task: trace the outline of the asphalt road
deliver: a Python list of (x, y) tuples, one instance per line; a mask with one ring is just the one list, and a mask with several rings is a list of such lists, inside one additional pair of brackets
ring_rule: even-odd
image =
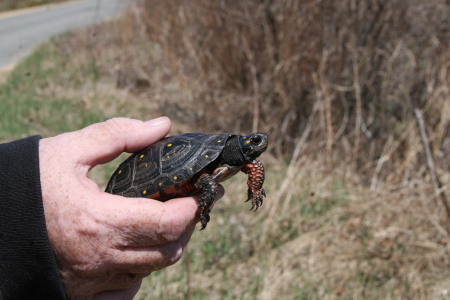
[(52, 36), (69, 30), (83, 27), (93, 23), (100, 22), (112, 17), (123, 9), (129, 1), (123, 0), (80, 0), (56, 5), (44, 6), (38, 8), (0, 14), (0, 70), (14, 63), (23, 58), (28, 54), (39, 44)]

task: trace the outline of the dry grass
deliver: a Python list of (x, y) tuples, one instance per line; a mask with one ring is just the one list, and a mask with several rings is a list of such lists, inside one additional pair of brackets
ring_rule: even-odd
[[(55, 75), (43, 79), (39, 92), (41, 98), (69, 97), (77, 105), (104, 118), (118, 115), (145, 119), (165, 113), (174, 120), (173, 133), (192, 131), (225, 131), (242, 133), (257, 129), (271, 134), (270, 150), (262, 158), (267, 167), (267, 201), (257, 214), (246, 211), (249, 207), (241, 202), (245, 197), (245, 181), (240, 177), (225, 183), (227, 194), (215, 207), (207, 231), (195, 233), (189, 249), (190, 280), (188, 293), (186, 260), (171, 268), (152, 274), (142, 288), (138, 298), (181, 299), (246, 299), (443, 299), (449, 295), (450, 245), (445, 214), (437, 193), (444, 192), (450, 197), (450, 101), (449, 78), (450, 5), (445, 0), (419, 1), (393, 1), (381, 0), (359, 1), (240, 1), (172, 0), (164, 1), (142, 0), (121, 18), (108, 24), (63, 37), (50, 45), (52, 58), (43, 59), (39, 68), (56, 69)], [(415, 107), (423, 110), (431, 147), (443, 188), (440, 192), (433, 189), (413, 111)], [(98, 171), (98, 180), (104, 182), (112, 167)]]
[[(146, 91), (157, 92), (161, 113), (170, 115), (180, 124), (190, 123), (189, 130), (247, 132), (256, 129), (269, 132), (271, 137), (271, 156), (265, 158), (269, 167), (268, 182), (269, 197), (264, 209), (252, 220), (240, 202), (243, 185), (235, 181), (228, 186), (232, 198), (224, 198), (222, 211), (217, 206), (213, 222), (204, 237), (194, 237), (189, 256), (195, 266), (190, 281), (191, 293), (195, 299), (275, 299), (398, 298), (417, 299), (445, 297), (448, 293), (449, 245), (445, 213), (430, 182), (413, 108), (421, 108), (425, 112), (431, 143), (445, 189), (448, 195), (450, 97), (448, 71), (449, 5), (442, 1), (432, 1), (425, 5), (409, 1), (328, 2), (324, 1), (257, 1), (235, 2), (190, 1), (188, 5), (181, 1), (148, 1), (141, 1), (141, 9), (132, 13), (142, 38), (158, 44), (158, 61), (148, 56), (144, 63), (130, 69), (130, 61), (119, 65), (124, 81), (139, 70), (143, 77), (155, 80)], [(183, 274), (185, 267), (182, 263), (176, 269), (165, 271), (144, 287), (140, 297), (182, 298), (187, 295)], [(161, 87), (173, 86), (175, 81), (175, 93)], [(137, 82), (132, 80), (123, 86), (133, 87)]]
[[(442, 225), (442, 211), (427, 202), (432, 191), (421, 183), (393, 191), (379, 191), (373, 192), (347, 181), (340, 181), (347, 176), (338, 171), (332, 176), (323, 175), (327, 172), (319, 162), (312, 163), (303, 158), (304, 167), (295, 176), (289, 187), (290, 193), (289, 198), (277, 198), (276, 188), (282, 184), (284, 169), (272, 165), (268, 185), (270, 196), (262, 210), (255, 216), (248, 212), (242, 202), (244, 185), (235, 181), (226, 185), (231, 192), (216, 207), (208, 232), (195, 235), (190, 247), (191, 273), (192, 299), (429, 299), (438, 299), (448, 294), (448, 270), (450, 265), (448, 235)], [(184, 299), (186, 294), (186, 269), (183, 263), (148, 279), (140, 294), (140, 299)]]
[[(221, 128), (234, 128), (239, 131), (262, 130), (269, 132), (272, 138), (275, 152), (280, 158), (294, 149), (311, 115), (315, 114), (309, 139), (312, 146), (311, 152), (326, 150), (327, 157), (333, 161), (344, 160), (362, 174), (372, 175), (365, 180), (392, 181), (391, 174), (398, 178), (416, 168), (417, 159), (405, 160), (417, 148), (408, 140), (417, 133), (410, 134), (414, 108), (425, 108), (434, 136), (434, 150), (438, 149), (449, 132), (448, 75), (449, 7), (445, 1), (430, 1), (425, 5), (418, 1), (342, 1), (338, 2), (316, 1), (247, 1), (243, 3), (232, 1), (213, 2), (200, 0), (192, 1), (187, 5), (175, 0), (162, 2), (149, 0), (141, 2), (144, 7), (138, 14), (147, 29), (149, 38), (162, 46), (166, 62), (192, 96), (200, 101), (194, 106), (189, 102), (181, 104), (198, 126), (210, 130)], [(389, 155), (389, 160), (405, 162), (399, 170), (397, 164), (384, 164), (379, 166), (374, 178), (369, 170), (375, 169), (383, 155)], [(219, 113), (207, 114), (211, 106)]]

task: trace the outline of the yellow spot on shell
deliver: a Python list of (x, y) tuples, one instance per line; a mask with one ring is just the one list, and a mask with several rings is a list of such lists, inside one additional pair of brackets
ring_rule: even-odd
[(122, 170), (120, 170), (119, 169), (118, 174), (121, 174), (122, 172)]
[(145, 195), (146, 193), (147, 195), (147, 191), (145, 189), (142, 193)]
[(178, 180), (176, 179), (179, 177), (175, 176), (173, 178), (174, 180)]
[(206, 155), (203, 157), (207, 158), (210, 156)]
[(144, 157), (146, 155), (142, 154), (140, 155), (140, 159)]
[(173, 144), (168, 144), (167, 147), (169, 147), (173, 146)]
[(249, 139), (248, 141), (246, 141), (247, 144), (251, 142)]
[(161, 181), (158, 185), (161, 187), (163, 184)]
[(194, 168), (190, 168), (188, 169), (192, 171), (193, 169)]
[(223, 141), (221, 140), (216, 141), (219, 143)]

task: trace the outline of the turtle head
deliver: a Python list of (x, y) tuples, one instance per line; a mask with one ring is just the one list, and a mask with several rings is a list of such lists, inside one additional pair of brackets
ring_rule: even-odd
[(268, 143), (268, 138), (267, 134), (257, 132), (245, 136), (237, 135), (233, 135), (228, 139), (226, 144), (223, 150), (219, 160), (220, 164), (226, 164), (232, 166), (241, 166), (247, 163), (250, 163), (258, 157), (267, 149)]
[(239, 137), (239, 142), (241, 150), (247, 161), (252, 161), (258, 157), (267, 149), (268, 145), (268, 137), (266, 133), (255, 132), (248, 135)]

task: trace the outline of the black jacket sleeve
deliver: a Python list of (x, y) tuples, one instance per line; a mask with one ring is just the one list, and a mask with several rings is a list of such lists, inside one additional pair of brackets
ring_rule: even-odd
[(54, 255), (51, 248), (47, 234), (41, 192), (39, 166), (39, 135), (25, 139), (0, 145), (0, 300), (19, 299), (66, 299)]

